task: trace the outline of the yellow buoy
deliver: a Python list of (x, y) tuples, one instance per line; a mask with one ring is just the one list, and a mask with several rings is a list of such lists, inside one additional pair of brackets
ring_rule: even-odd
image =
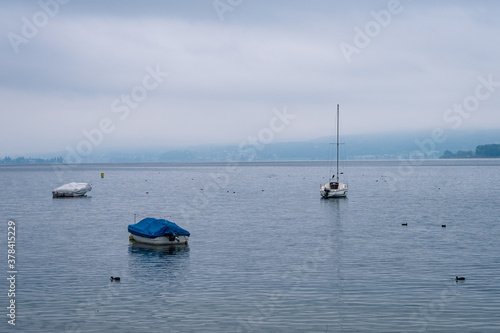
[(104, 178), (104, 173), (101, 173), (101, 178)]

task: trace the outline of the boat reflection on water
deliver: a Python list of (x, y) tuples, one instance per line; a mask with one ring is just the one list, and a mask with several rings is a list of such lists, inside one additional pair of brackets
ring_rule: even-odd
[(129, 255), (128, 265), (130, 274), (132, 278), (143, 281), (142, 283), (155, 285), (157, 282), (163, 285), (167, 280), (169, 284), (180, 279), (184, 279), (189, 266), (189, 254), (190, 250), (188, 245), (167, 245), (163, 246), (143, 244), (134, 242), (130, 242), (128, 249)]

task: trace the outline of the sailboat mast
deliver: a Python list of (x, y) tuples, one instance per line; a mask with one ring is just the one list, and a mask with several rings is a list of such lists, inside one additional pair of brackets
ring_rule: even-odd
[(339, 104), (337, 104), (337, 155), (336, 170), (337, 182), (340, 182), (339, 177)]

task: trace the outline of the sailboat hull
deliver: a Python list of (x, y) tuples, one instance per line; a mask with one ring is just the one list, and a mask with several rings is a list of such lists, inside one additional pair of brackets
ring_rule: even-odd
[(330, 182), (331, 183), (327, 183), (320, 188), (320, 193), (322, 197), (326, 199), (329, 198), (334, 198), (345, 197), (347, 196), (348, 188), (347, 184)]

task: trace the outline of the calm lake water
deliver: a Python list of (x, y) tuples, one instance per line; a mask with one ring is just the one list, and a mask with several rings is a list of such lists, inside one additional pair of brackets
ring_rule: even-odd
[[(12, 218), (16, 224), (16, 327), (8, 325), (8, 281), (4, 278), (0, 285), (1, 331), (40, 332), (416, 332), (499, 332), (500, 325), (500, 160), (438, 160), (411, 164), (399, 162), (348, 162), (344, 171), (350, 187), (348, 199), (320, 199), (319, 188), (329, 175), (328, 165), (317, 162), (292, 163), (200, 164), (126, 164), (78, 165), (56, 171), (50, 166), (0, 166), (0, 202), (3, 234), (0, 238), (3, 276), (7, 276), (7, 222)], [(153, 248), (130, 243), (126, 226), (134, 222), (134, 213), (137, 220), (146, 217), (165, 217), (191, 232), (190, 246)], [(86, 198), (52, 199), (51, 190), (70, 181), (91, 182), (93, 189)], [(110, 276), (121, 276), (121, 282), (110, 282)], [(455, 275), (467, 277), (465, 281), (455, 281)]]

